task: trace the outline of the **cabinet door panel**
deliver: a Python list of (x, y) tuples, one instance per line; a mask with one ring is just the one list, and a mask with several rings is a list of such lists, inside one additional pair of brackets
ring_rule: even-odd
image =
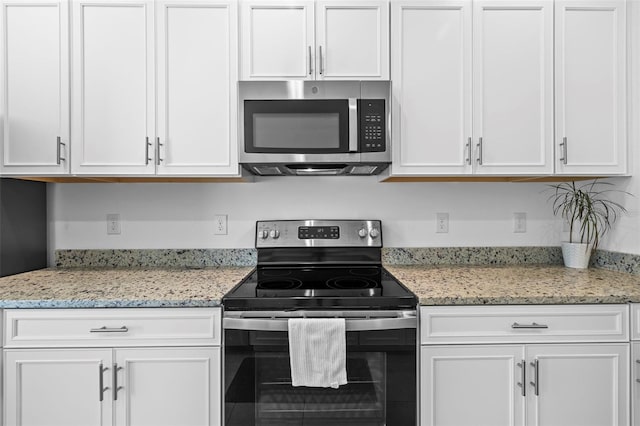
[(522, 369), (516, 364), (524, 362), (524, 346), (421, 346), (421, 426), (446, 426), (463, 425), (486, 426), (511, 426), (524, 425), (524, 398), (521, 393)]
[(471, 135), (471, 1), (426, 1), (414, 2), (393, 2), (391, 12), (394, 31), (392, 55), (394, 137), (392, 173), (396, 175), (409, 174), (463, 174), (471, 171), (468, 139)]
[(155, 65), (153, 58), (153, 21), (152, 4), (145, 1), (112, 1), (103, 3), (81, 1), (73, 3), (73, 64), (74, 110), (72, 171), (76, 173), (123, 174), (137, 174), (154, 173), (154, 165), (146, 142), (153, 140), (153, 132), (155, 93), (153, 78)]
[(238, 174), (236, 140), (236, 128), (237, 40), (237, 15), (235, 2), (219, 1), (194, 2), (188, 1), (156, 2), (158, 17), (158, 131), (159, 155), (157, 162), (159, 174)]
[[(3, 1), (1, 16), (4, 29), (0, 33), (2, 54), (0, 74), (2, 78), (1, 102), (2, 130), (0, 135), (2, 148), (1, 172), (5, 174), (55, 174), (68, 173), (69, 113), (69, 56), (68, 3), (64, 0), (45, 0), (34, 3), (11, 1)], [(58, 137), (60, 139), (62, 151), (58, 154)]]
[[(614, 1), (556, 1), (556, 95), (557, 125), (556, 142), (558, 149), (558, 172), (572, 174), (620, 174), (626, 172), (626, 83), (626, 63), (625, 2)], [(560, 144), (566, 142), (566, 147)]]
[[(317, 1), (316, 25), (317, 43), (316, 78), (329, 79), (389, 79), (389, 4), (385, 1), (363, 1), (346, 3), (342, 0)], [(322, 57), (320, 61), (320, 50), (322, 50)]]
[(7, 425), (34, 426), (111, 426), (111, 405), (112, 395), (111, 390), (104, 391), (104, 400), (100, 402), (100, 373), (99, 368), (100, 364), (109, 369), (103, 373), (105, 387), (111, 376), (111, 350), (95, 350), (72, 349), (68, 350), (5, 350), (5, 417)]
[(140, 426), (144, 425), (165, 426), (188, 426), (219, 425), (221, 421), (220, 408), (220, 348), (160, 348), (158, 349), (120, 349), (116, 351), (116, 361), (119, 368), (118, 375), (119, 386), (122, 386), (115, 404), (116, 423), (123, 426)]
[(297, 0), (283, 3), (270, 1), (254, 2), (245, 2), (241, 3), (242, 37), (242, 79), (307, 79), (313, 76), (314, 28), (314, 2), (310, 0)]
[[(614, 344), (610, 345), (595, 344), (591, 345), (532, 345), (527, 347), (527, 361), (538, 360), (538, 395), (531, 391), (533, 387), (528, 388), (528, 424), (534, 426), (620, 426), (629, 424), (629, 344)], [(529, 365), (531, 376), (535, 380), (534, 368)]]
[(521, 1), (517, 2), (483, 1), (474, 1), (474, 131), (477, 147), (477, 173), (494, 174), (505, 174), (550, 173), (553, 167), (552, 156), (553, 128), (553, 10), (551, 1)]

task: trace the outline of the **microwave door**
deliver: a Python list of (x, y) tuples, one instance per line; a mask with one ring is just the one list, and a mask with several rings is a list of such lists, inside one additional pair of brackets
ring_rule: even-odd
[(333, 154), (357, 151), (357, 101), (347, 99), (329, 100), (244, 100), (244, 151), (248, 153), (277, 154)]

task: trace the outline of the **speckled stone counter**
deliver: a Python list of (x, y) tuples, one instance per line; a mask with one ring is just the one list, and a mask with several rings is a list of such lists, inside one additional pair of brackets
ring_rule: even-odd
[(46, 269), (0, 278), (0, 308), (86, 308), (109, 307), (207, 307), (220, 305), (222, 296), (251, 271), (252, 267), (220, 267), (199, 269)]
[(593, 268), (579, 270), (557, 266), (436, 266), (414, 265), (386, 265), (387, 269), (418, 296), (420, 303), (426, 305), (467, 305), (490, 304), (568, 304), (640, 302), (640, 276), (625, 273)]

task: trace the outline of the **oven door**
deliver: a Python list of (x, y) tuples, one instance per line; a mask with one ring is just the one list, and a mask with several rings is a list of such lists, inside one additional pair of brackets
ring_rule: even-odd
[(347, 343), (347, 384), (336, 389), (291, 386), (287, 325), (288, 317), (335, 317), (336, 313), (306, 312), (226, 312), (224, 320), (224, 393), (225, 397), (224, 412), (226, 426), (333, 426), (360, 425), (375, 426), (416, 424), (416, 375), (416, 311), (344, 312), (339, 317), (346, 317)]

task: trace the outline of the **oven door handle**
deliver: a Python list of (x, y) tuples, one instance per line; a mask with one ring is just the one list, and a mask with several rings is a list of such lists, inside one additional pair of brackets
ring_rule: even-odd
[[(417, 320), (415, 316), (410, 316), (399, 318), (370, 318), (356, 319), (346, 318), (346, 331), (369, 331), (399, 329), (413, 329), (417, 328)], [(223, 318), (223, 325), (224, 329), (228, 329), (254, 331), (288, 331), (288, 318)]]

